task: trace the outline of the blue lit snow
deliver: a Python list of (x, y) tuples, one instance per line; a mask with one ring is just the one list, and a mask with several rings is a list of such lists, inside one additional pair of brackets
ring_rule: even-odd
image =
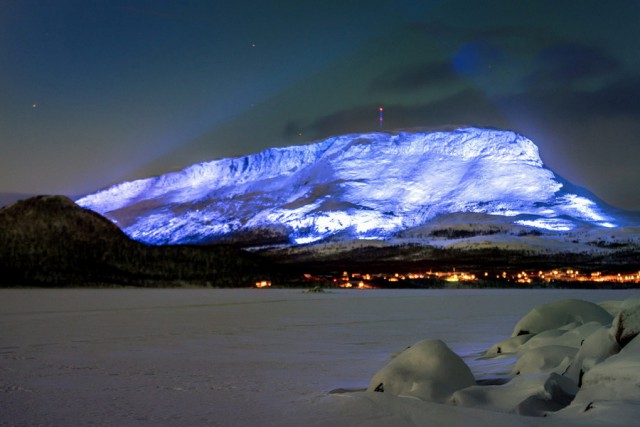
[(529, 220), (521, 220), (515, 221), (515, 223), (524, 226), (547, 230), (552, 231), (569, 231), (574, 229), (575, 225), (573, 222), (566, 220), (551, 218), (539, 218), (541, 219)]
[(81, 206), (94, 210), (118, 222), (131, 238), (152, 244), (193, 243), (212, 240), (239, 231), (276, 228), (289, 230), (289, 239), (296, 244), (313, 243), (335, 235), (342, 239), (385, 239), (402, 230), (426, 224), (438, 215), (459, 212), (472, 212), (509, 217), (528, 215), (538, 218), (514, 221), (519, 225), (555, 231), (568, 231), (576, 226), (571, 219), (601, 227), (616, 227), (616, 220), (586, 195), (569, 192), (554, 173), (544, 167), (535, 144), (524, 136), (508, 131), (465, 128), (449, 132), (377, 133), (344, 135), (308, 145), (269, 149), (257, 154), (196, 164), (181, 171), (156, 177), (120, 184), (78, 200)]

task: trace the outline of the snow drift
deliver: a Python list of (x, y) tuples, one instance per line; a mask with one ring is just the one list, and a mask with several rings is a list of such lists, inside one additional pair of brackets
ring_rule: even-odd
[(154, 244), (209, 242), (244, 233), (267, 236), (297, 244), (310, 243), (331, 237), (335, 239), (385, 239), (403, 230), (424, 225), (437, 216), (459, 212), (469, 212), (509, 217), (514, 224), (546, 230), (568, 231), (582, 224), (604, 227), (615, 227), (616, 218), (588, 193), (569, 184), (544, 167), (535, 144), (524, 136), (508, 131), (473, 128), (464, 128), (453, 131), (354, 134), (335, 137), (307, 145), (269, 149), (257, 154), (196, 164), (181, 171), (152, 178), (122, 183), (79, 199), (77, 204), (103, 214), (115, 222), (132, 238)]
[[(640, 400), (640, 325), (640, 298), (632, 297), (615, 305), (614, 318), (600, 306), (586, 301), (571, 299), (557, 301), (536, 307), (519, 321), (512, 337), (493, 346), (483, 355), (483, 359), (515, 360), (510, 371), (499, 381), (494, 380), (492, 384), (476, 384), (467, 365), (440, 340), (423, 341), (403, 351), (372, 378), (368, 392), (378, 392), (445, 404), (533, 416), (552, 416), (559, 419), (572, 420), (594, 416), (603, 422), (613, 420), (620, 411), (636, 413)], [(438, 388), (439, 394), (433, 392), (430, 388)], [(610, 302), (602, 306), (614, 307)]]
[(443, 402), (450, 398), (452, 394), (458, 390), (471, 386), (475, 383), (473, 375), (468, 367), (461, 358), (454, 353), (441, 340), (426, 340), (415, 344), (399, 354), (392, 362), (375, 375), (371, 381), (368, 391), (385, 392), (397, 395), (413, 396), (425, 400)]

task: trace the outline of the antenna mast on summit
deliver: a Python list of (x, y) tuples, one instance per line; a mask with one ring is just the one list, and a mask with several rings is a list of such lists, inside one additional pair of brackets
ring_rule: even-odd
[(380, 106), (379, 109), (379, 126), (381, 130), (383, 126), (383, 107)]

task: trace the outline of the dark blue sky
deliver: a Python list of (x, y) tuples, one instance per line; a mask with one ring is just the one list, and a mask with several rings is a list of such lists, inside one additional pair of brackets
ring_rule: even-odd
[(586, 187), (612, 205), (640, 211), (640, 59), (638, 54), (640, 2), (562, 1), (355, 1), (134, 1), (0, 0), (0, 192), (84, 194), (123, 180), (155, 175), (207, 160), (256, 152), (268, 147), (305, 143), (335, 134), (377, 130), (377, 106), (385, 106), (385, 128), (471, 125), (515, 129), (535, 141), (547, 166), (570, 181)]

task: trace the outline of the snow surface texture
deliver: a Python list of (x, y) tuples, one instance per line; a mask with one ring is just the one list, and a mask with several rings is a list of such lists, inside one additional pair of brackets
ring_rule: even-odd
[[(233, 426), (316, 427), (355, 426), (592, 427), (632, 426), (640, 417), (638, 401), (598, 400), (592, 409), (572, 405), (548, 417), (524, 417), (512, 413), (430, 402), (414, 397), (398, 397), (390, 393), (364, 392), (372, 376), (389, 362), (389, 355), (423, 338), (444, 338), (449, 349), (461, 356), (481, 384), (496, 378), (508, 377), (517, 354), (480, 357), (494, 343), (510, 335), (517, 321), (535, 306), (571, 297), (588, 301), (621, 300), (638, 294), (628, 290), (378, 290), (365, 292), (342, 290), (313, 294), (287, 289), (119, 289), (0, 289), (0, 425), (15, 426)], [(542, 391), (545, 380), (533, 385)], [(465, 393), (465, 402), (471, 402), (471, 393)], [(582, 377), (587, 384), (591, 372)], [(575, 407), (575, 415), (565, 412)], [(621, 306), (612, 302), (606, 307)]]
[[(469, 370), (461, 359), (453, 353), (440, 341), (424, 341), (402, 352), (393, 361), (374, 376), (367, 391), (390, 393), (460, 406), (533, 416), (555, 417), (573, 420), (595, 417), (600, 420), (607, 420), (617, 417), (621, 409), (626, 413), (635, 412), (640, 405), (640, 338), (636, 338), (640, 330), (640, 298), (632, 297), (616, 305), (619, 310), (613, 319), (607, 311), (595, 303), (573, 299), (556, 301), (534, 308), (516, 324), (512, 337), (493, 346), (486, 353), (486, 358), (502, 358), (514, 356), (517, 360), (504, 384), (477, 385), (468, 378)], [(437, 387), (441, 394), (430, 391), (428, 387)], [(607, 302), (606, 306), (611, 309), (615, 305)]]
[(524, 136), (508, 131), (473, 128), (464, 128), (448, 132), (380, 133), (343, 135), (308, 145), (269, 149), (257, 154), (196, 164), (181, 171), (152, 178), (122, 183), (78, 200), (80, 206), (94, 210), (113, 220), (133, 239), (154, 244), (208, 242), (234, 233), (258, 230), (282, 233), (294, 244), (313, 243), (330, 237), (344, 239), (385, 239), (402, 230), (423, 225), (439, 215), (461, 212), (470, 212), (509, 217), (512, 224), (554, 231), (568, 231), (585, 224), (606, 228), (618, 226), (617, 220), (587, 192), (568, 184), (544, 167), (535, 144)]

